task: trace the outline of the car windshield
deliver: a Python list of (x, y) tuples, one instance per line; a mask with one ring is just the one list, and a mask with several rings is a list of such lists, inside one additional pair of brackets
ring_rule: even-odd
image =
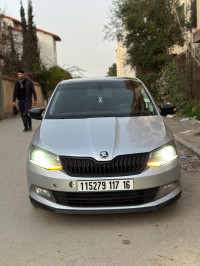
[(152, 102), (144, 88), (140, 82), (136, 80), (127, 80), (129, 79), (123, 81), (79, 83), (70, 84), (64, 83), (59, 85), (49, 105), (45, 118), (50, 119), (84, 118), (97, 117), (119, 117), (142, 116), (157, 115), (157, 112)]

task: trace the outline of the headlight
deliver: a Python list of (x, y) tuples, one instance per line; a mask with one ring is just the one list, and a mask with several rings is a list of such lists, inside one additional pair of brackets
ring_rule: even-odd
[(60, 161), (59, 156), (56, 155), (45, 150), (39, 148), (33, 145), (31, 146), (30, 157), (30, 162), (40, 167), (50, 170), (61, 170), (62, 168), (61, 162)]
[(147, 165), (147, 166), (152, 167), (159, 167), (164, 165), (172, 161), (176, 158), (178, 157), (177, 152), (175, 146), (173, 142), (171, 142), (171, 143), (164, 146), (156, 150), (151, 152), (150, 155)]

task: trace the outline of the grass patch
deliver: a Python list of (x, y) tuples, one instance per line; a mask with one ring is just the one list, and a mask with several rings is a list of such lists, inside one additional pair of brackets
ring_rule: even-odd
[(188, 104), (186, 108), (184, 108), (181, 112), (182, 115), (185, 115), (189, 117), (194, 117), (198, 120), (200, 120), (200, 105), (198, 105), (193, 102), (189, 104)]
[(200, 136), (200, 132), (198, 132), (193, 135), (195, 136)]

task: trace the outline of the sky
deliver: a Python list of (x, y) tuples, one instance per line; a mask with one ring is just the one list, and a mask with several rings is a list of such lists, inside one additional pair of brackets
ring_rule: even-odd
[[(34, 20), (37, 28), (44, 30), (57, 35), (61, 38), (61, 42), (56, 42), (57, 46), (57, 61), (59, 66), (68, 69), (75, 66), (85, 71), (81, 73), (86, 77), (105, 77), (109, 67), (114, 63), (116, 63), (116, 53), (117, 43), (104, 40), (104, 35), (103, 28), (108, 22), (109, 9), (112, 5), (112, 0), (32, 0)], [(20, 0), (1, 0), (0, 3), (1, 12), (4, 11), (4, 14), (20, 20)], [(22, 0), (24, 8), (27, 11), (28, 0)]]

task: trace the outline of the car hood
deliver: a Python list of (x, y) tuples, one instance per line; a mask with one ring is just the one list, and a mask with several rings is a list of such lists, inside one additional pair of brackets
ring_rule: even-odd
[(149, 152), (165, 144), (173, 139), (173, 135), (164, 123), (161, 116), (142, 116), (140, 117), (116, 117), (98, 118), (76, 119), (59, 119), (54, 120), (50, 119), (44, 119), (36, 132), (35, 132), (32, 143), (37, 146), (61, 156), (69, 156), (92, 157), (98, 160), (105, 160), (100, 158), (100, 151), (108, 151), (109, 156), (106, 160), (110, 160), (118, 155)]

